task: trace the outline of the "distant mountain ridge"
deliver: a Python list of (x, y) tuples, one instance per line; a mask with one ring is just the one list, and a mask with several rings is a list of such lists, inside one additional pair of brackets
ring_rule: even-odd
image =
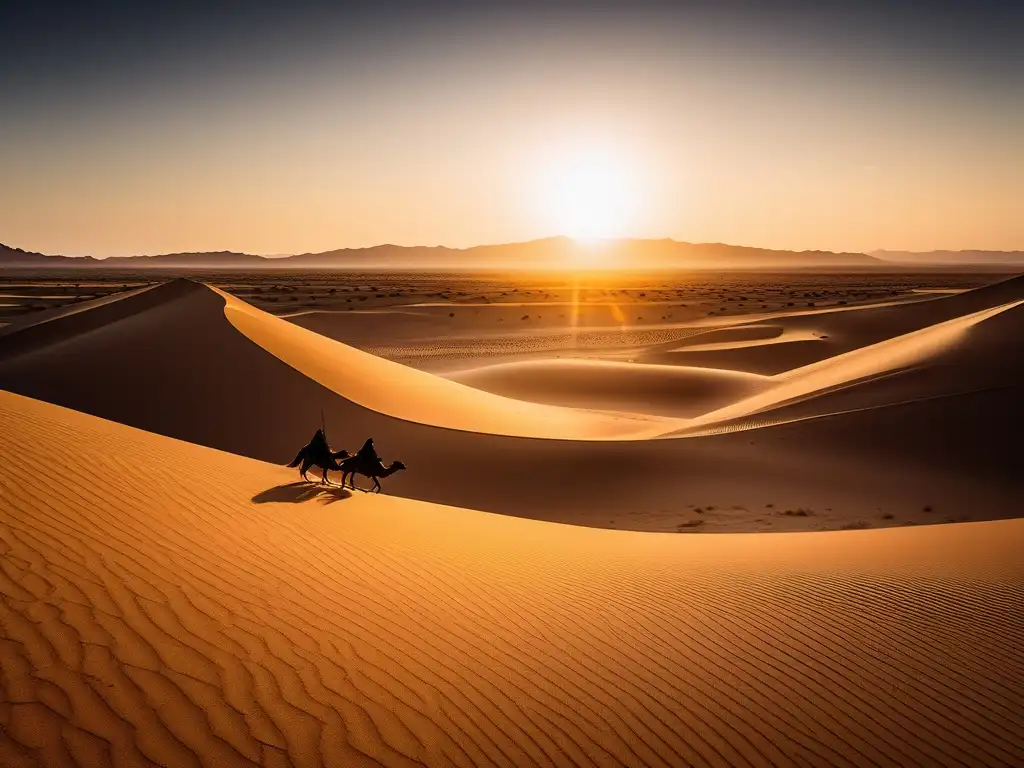
[(89, 256), (81, 257), (50, 256), (42, 254), (8, 246), (0, 243), (0, 266), (68, 266), (65, 262), (69, 262), (73, 259), (76, 265), (98, 265), (100, 261)]
[(461, 249), (438, 246), (401, 246), (388, 244), (362, 248), (350, 248), (280, 257), (267, 257), (230, 251), (130, 256), (105, 258), (53, 256), (0, 245), (0, 267), (131, 268), (191, 267), (196, 268), (449, 268), (563, 268), (574, 264), (631, 268), (679, 267), (684, 268), (862, 267), (880, 266), (885, 263), (868, 254), (815, 251), (785, 251), (719, 244), (694, 244), (667, 239), (653, 240), (632, 239), (583, 244), (563, 236), (520, 243), (477, 246)]
[(963, 250), (959, 251), (942, 250), (923, 252), (877, 250), (869, 254), (883, 260), (904, 263), (943, 265), (1024, 265), (1024, 251)]
[(528, 242), (477, 246), (461, 249), (442, 246), (401, 246), (392, 244), (272, 257), (228, 251), (179, 253), (104, 258), (46, 255), (0, 244), (0, 267), (53, 268), (217, 268), (221, 269), (330, 268), (416, 268), (439, 269), (490, 268), (565, 268), (573, 265), (621, 268), (793, 268), (882, 267), (898, 265), (937, 266), (1024, 266), (1024, 251), (942, 251), (920, 252), (879, 250), (869, 253), (776, 250), (715, 243), (696, 244), (668, 239), (628, 239), (586, 244), (564, 237), (553, 237)]

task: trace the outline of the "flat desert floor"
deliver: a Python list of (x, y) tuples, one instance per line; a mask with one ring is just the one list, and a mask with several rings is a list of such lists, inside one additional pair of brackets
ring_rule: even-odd
[[(1024, 539), (1019, 426), (1024, 380), (1024, 278), (963, 274), (585, 276), (208, 274), (189, 281), (148, 273), (94, 277), (19, 274), (0, 282), (14, 303), (0, 332), (0, 765), (1024, 765)], [(286, 464), (322, 421), (334, 447), (354, 450), (371, 435), (384, 459), (409, 467), (384, 479), (382, 496), (301, 481)]]

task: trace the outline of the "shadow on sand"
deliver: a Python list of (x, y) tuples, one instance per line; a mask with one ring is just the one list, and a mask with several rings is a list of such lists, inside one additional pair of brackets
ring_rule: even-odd
[(336, 486), (326, 486), (303, 481), (296, 482), (280, 485), (267, 489), (255, 495), (251, 500), (255, 503), (282, 502), (301, 503), (318, 499), (322, 504), (328, 504), (351, 497), (351, 492)]

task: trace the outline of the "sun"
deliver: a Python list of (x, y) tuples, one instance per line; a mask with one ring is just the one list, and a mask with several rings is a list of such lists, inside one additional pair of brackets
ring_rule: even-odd
[(589, 242), (625, 236), (635, 214), (638, 201), (636, 179), (621, 154), (602, 146), (582, 146), (571, 148), (550, 159), (546, 177), (546, 203), (551, 222), (557, 231), (579, 241)]

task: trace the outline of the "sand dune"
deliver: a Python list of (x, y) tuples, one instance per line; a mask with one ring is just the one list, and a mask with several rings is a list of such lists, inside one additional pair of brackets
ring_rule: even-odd
[[(1024, 307), (1018, 301), (991, 310), (987, 310), (910, 334), (903, 339), (929, 337), (939, 346), (912, 365), (905, 365), (887, 374), (821, 393), (812, 398), (773, 409), (773, 418), (781, 419), (860, 408), (885, 406), (892, 403), (953, 397), (964, 394), (1016, 390), (1024, 379), (1024, 360), (1019, 353), (1019, 341), (1024, 333)], [(1012, 406), (1004, 416), (991, 412), (991, 419), (1015, 418)], [(953, 335), (945, 346), (940, 343), (939, 332)], [(936, 429), (943, 427), (941, 413), (937, 411)], [(896, 340), (883, 344), (896, 344)]]
[(671, 421), (638, 414), (616, 414), (555, 407), (503, 397), (391, 362), (319, 335), (257, 309), (226, 293), (211, 288), (224, 298), (226, 317), (240, 332), (276, 357), (349, 400), (372, 410), (404, 420), (445, 428), (512, 436), (584, 440), (591, 439), (652, 437), (678, 426)]
[(1006, 766), (1024, 764), (1024, 635), (1021, 521), (807, 535), (672, 536), (573, 528), (391, 498), (311, 492), (281, 468), (169, 439), (0, 392), (1, 591), (0, 764), (13, 766), (42, 764), (305, 765), (884, 765), (949, 764)]
[(751, 324), (711, 331), (686, 340), (673, 352), (700, 352), (742, 349), (758, 346), (819, 340), (820, 336), (817, 332), (802, 330), (787, 330), (780, 326)]
[[(934, 294), (934, 298), (819, 310), (804, 310), (787, 315), (779, 313), (745, 318), (744, 322), (689, 338), (684, 343), (688, 348), (658, 350), (653, 354), (639, 358), (642, 362), (666, 363), (714, 367), (770, 375), (778, 374), (830, 358), (840, 354), (1020, 299), (1024, 296), (1024, 277), (1015, 277), (984, 287), (952, 294)], [(701, 349), (690, 346), (722, 340), (717, 334), (737, 334), (739, 339), (757, 339), (767, 332), (760, 328), (767, 323), (783, 334), (813, 334), (818, 341), (795, 341), (781, 346), (749, 345), (735, 348)]]
[[(864, 347), (778, 375), (771, 380), (774, 384), (760, 393), (694, 419), (691, 426), (700, 427), (715, 424), (767, 410), (785, 403), (854, 384), (892, 371), (905, 370), (924, 364), (964, 341), (964, 337), (976, 325), (1023, 304), (1024, 300), (1017, 300), (949, 320), (906, 334)], [(818, 412), (830, 413), (827, 409)]]
[(156, 303), (164, 301), (169, 291), (183, 289), (180, 285), (175, 288), (163, 289), (156, 294), (146, 295), (154, 286), (144, 286), (68, 305), (56, 307), (19, 318), (0, 330), (0, 359), (88, 332), (132, 315)]
[(611, 361), (566, 359), (506, 363), (474, 368), (449, 374), (448, 378), (475, 388), (523, 400), (580, 408), (605, 409), (678, 417), (693, 417), (752, 395), (769, 387), (773, 382), (766, 377), (730, 371), (662, 365), (636, 364)]
[[(1019, 307), (1024, 300), (1018, 300), (958, 317), (769, 377), (732, 371), (677, 366), (585, 360), (553, 360), (493, 365), (461, 372), (448, 377), (484, 390), (523, 399), (569, 406), (626, 410), (693, 418), (679, 434), (731, 422), (733, 429), (739, 425), (735, 420), (859, 383), (893, 372), (927, 367), (955, 347), (966, 344), (965, 336), (977, 325)], [(784, 342), (788, 336), (815, 338), (812, 334), (754, 325), (716, 331), (713, 336), (733, 340), (689, 346), (693, 350), (734, 349)], [(952, 377), (947, 369), (941, 385), (959, 392), (979, 387), (966, 385), (963, 375)], [(826, 414), (834, 412), (834, 400), (818, 398), (807, 412)], [(1009, 353), (1016, 334), (1004, 333), (1004, 353)], [(1000, 350), (987, 350), (986, 359), (1001, 361)], [(1014, 376), (1011, 382), (1024, 382), (1024, 376)], [(975, 378), (975, 371), (967, 370), (967, 378)], [(917, 391), (917, 397), (927, 396), (924, 391)]]
[[(386, 480), (389, 494), (540, 519), (636, 530), (728, 531), (834, 529), (850, 524), (881, 525), (1017, 517), (1023, 501), (1017, 456), (1000, 448), (1019, 438), (1013, 418), (1024, 384), (1024, 372), (1014, 360), (1021, 309), (1009, 310), (971, 326), (964, 341), (925, 361), (908, 358), (896, 369), (846, 387), (815, 387), (799, 402), (777, 398), (770, 409), (746, 416), (745, 429), (695, 438), (658, 440), (558, 440), (487, 434), (488, 421), (509, 424), (520, 404), (425, 375), (393, 377), (394, 365), (361, 353), (339, 352), (339, 345), (237, 303), (232, 314), (271, 349), (256, 344), (225, 318), (225, 298), (199, 284), (173, 282), (121, 301), (117, 320), (99, 325), (87, 311), (53, 324), (46, 338), (17, 342), (18, 332), (0, 340), (0, 384), (2, 388), (179, 439), (277, 463), (286, 463), (324, 418), (333, 444), (354, 450), (367, 436), (374, 436), (385, 460), (401, 459), (411, 468)], [(452, 429), (448, 411), (481, 416), (466, 429)], [(548, 407), (594, 425), (603, 415)], [(798, 509), (810, 510), (806, 517), (783, 514)], [(538, 419), (544, 430), (564, 426)], [(636, 418), (645, 429), (658, 418)], [(726, 420), (704, 429), (733, 428)], [(994, 302), (1011, 293), (1004, 283)], [(970, 293), (935, 302), (960, 300)]]

